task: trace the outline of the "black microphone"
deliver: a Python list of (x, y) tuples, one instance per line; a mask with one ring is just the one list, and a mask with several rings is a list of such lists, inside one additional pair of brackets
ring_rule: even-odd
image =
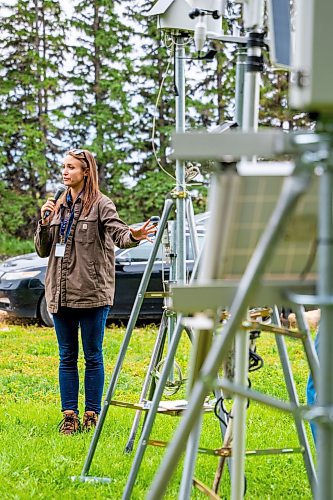
[[(66, 189), (67, 188), (63, 185), (60, 185), (57, 190), (53, 199), (55, 203), (57, 201)], [(43, 219), (43, 220), (49, 217), (51, 213), (51, 211), (47, 210), (44, 212)]]

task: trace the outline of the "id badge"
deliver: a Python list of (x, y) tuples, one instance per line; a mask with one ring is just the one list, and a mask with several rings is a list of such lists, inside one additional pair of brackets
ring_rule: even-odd
[(56, 244), (55, 253), (55, 257), (63, 258), (64, 257), (66, 245), (64, 244), (58, 243)]

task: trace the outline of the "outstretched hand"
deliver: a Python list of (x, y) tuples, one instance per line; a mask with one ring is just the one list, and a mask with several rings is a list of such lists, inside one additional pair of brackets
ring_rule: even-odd
[(135, 228), (130, 228), (131, 233), (134, 239), (139, 240), (137, 241), (146, 240), (152, 242), (152, 236), (156, 233), (157, 229), (156, 224), (152, 224), (148, 219), (141, 227), (134, 229)]

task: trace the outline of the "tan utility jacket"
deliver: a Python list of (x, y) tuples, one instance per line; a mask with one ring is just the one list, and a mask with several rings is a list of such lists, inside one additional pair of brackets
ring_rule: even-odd
[[(87, 308), (108, 305), (112, 305), (115, 291), (115, 266), (114, 245), (120, 248), (126, 248), (135, 246), (139, 243), (132, 239), (129, 227), (119, 218), (114, 203), (106, 196), (101, 194), (100, 198), (92, 207), (89, 215), (81, 215), (82, 200), (78, 197), (74, 206), (74, 220), (66, 244), (64, 258), (55, 257), (55, 247), (60, 239), (60, 231), (61, 213), (55, 214), (49, 225), (43, 225), (39, 221), (35, 236), (35, 248), (40, 257), (49, 257), (45, 286), (45, 292), (49, 313), (56, 313), (59, 306), (78, 308)], [(64, 216), (69, 215), (70, 209), (65, 201), (64, 206)]]

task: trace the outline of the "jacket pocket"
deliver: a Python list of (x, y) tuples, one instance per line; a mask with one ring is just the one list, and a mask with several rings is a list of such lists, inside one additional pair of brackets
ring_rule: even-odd
[(85, 244), (92, 243), (96, 240), (97, 234), (97, 217), (96, 220), (83, 219), (78, 221), (76, 226), (75, 233), (75, 241), (80, 242), (78, 243)]

